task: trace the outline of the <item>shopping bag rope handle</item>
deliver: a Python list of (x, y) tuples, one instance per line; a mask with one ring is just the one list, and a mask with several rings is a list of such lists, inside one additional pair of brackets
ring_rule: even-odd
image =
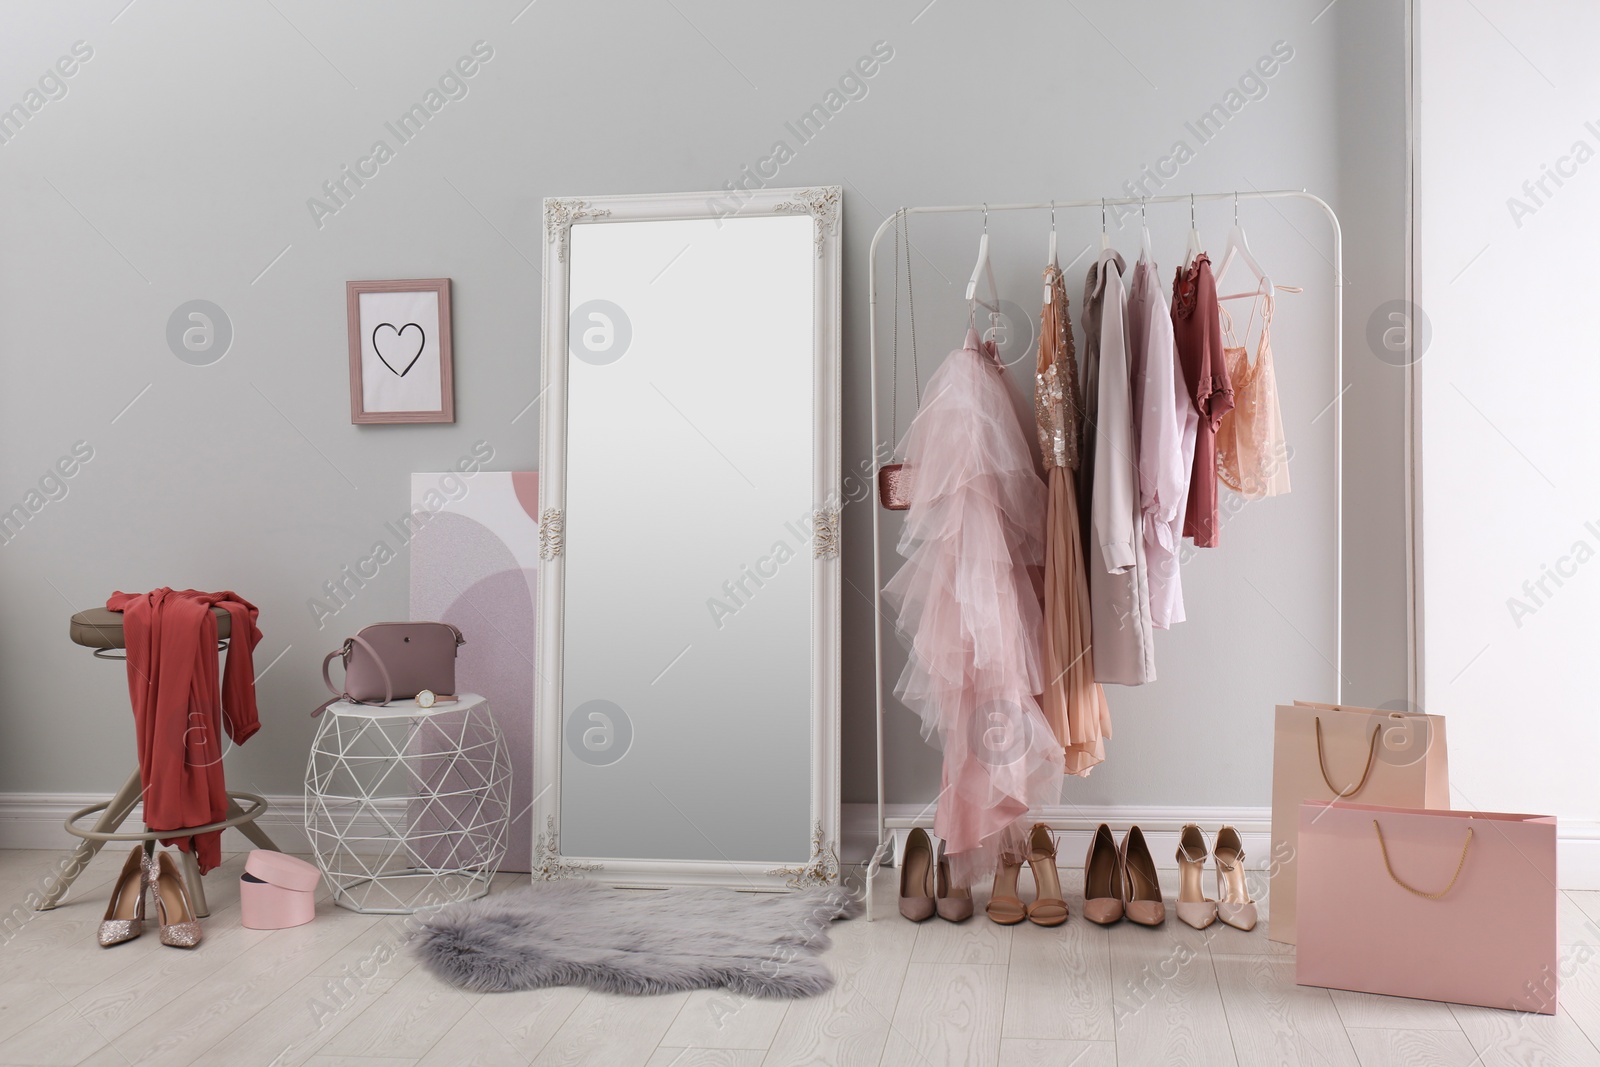
[(1375, 726), (1371, 735), (1368, 760), (1360, 780), (1346, 792), (1334, 785), (1329, 775), (1326, 761), (1320, 715), (1315, 720), (1315, 730), (1320, 770), (1326, 785), (1334, 794), (1337, 799), (1345, 799), (1358, 793), (1365, 785), (1372, 771), (1378, 747), (1379, 736), (1382, 729), (1381, 725)]
[(1438, 900), (1445, 896), (1455, 885), (1463, 869), (1474, 834), (1473, 828), (1468, 827), (1460, 858), (1454, 874), (1445, 888), (1435, 893), (1424, 892), (1403, 881), (1393, 870), (1381, 829), (1377, 820), (1372, 821), (1378, 840), (1387, 872), (1393, 881), (1402, 888), (1419, 897), (1431, 900)]

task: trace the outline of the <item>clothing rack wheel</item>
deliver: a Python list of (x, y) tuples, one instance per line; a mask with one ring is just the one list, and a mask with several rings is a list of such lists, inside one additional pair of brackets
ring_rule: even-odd
[[(875, 449), (879, 443), (877, 321), (878, 291), (876, 273), (878, 245), (897, 219), (903, 220), (911, 214), (983, 214), (985, 235), (990, 211), (1051, 211), (1052, 221), (1057, 210), (1139, 205), (1142, 210), (1149, 205), (1181, 203), (1190, 205), (1192, 230), (1194, 205), (1200, 202), (1239, 201), (1302, 200), (1322, 210), (1331, 227), (1333, 279), (1332, 375), (1333, 379), (1333, 463), (1335, 630), (1335, 702), (1342, 701), (1343, 665), (1343, 500), (1342, 485), (1343, 395), (1344, 391), (1342, 229), (1337, 215), (1326, 201), (1302, 188), (1182, 194), (1150, 197), (1126, 197), (997, 204), (987, 203), (901, 207), (880, 224), (869, 245), (869, 398), (872, 441)], [(866, 871), (866, 918), (872, 922), (876, 875), (896, 845), (887, 825), (884, 762), (883, 592), (881, 508), (872, 507), (872, 519), (875, 691), (875, 745), (877, 842)]]

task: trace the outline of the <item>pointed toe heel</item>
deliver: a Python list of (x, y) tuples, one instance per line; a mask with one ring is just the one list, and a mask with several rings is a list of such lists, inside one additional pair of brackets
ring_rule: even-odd
[(1124, 873), (1124, 901), (1126, 916), (1131, 922), (1146, 926), (1159, 926), (1165, 922), (1166, 910), (1153, 859), (1141, 829), (1133, 825), (1124, 836), (1120, 849), (1121, 863)]
[(1187, 824), (1182, 829), (1176, 856), (1180, 879), (1175, 911), (1180, 921), (1196, 929), (1206, 929), (1218, 919), (1218, 903), (1203, 894), (1203, 876), (1205, 864), (1210, 852), (1203, 833), (1196, 824)]
[(941, 854), (938, 858), (936, 866), (937, 878), (935, 889), (935, 902), (937, 915), (946, 921), (958, 923), (970, 919), (975, 912), (970, 887), (953, 885), (949, 860)]
[(142, 934), (145, 916), (145, 896), (148, 885), (142, 845), (135, 845), (123, 866), (115, 885), (104, 916), (97, 930), (97, 941), (103, 948), (133, 940)]
[(1257, 906), (1249, 894), (1245, 878), (1244, 853), (1240, 836), (1233, 826), (1224, 826), (1219, 830), (1213, 854), (1216, 865), (1218, 888), (1217, 916), (1227, 925), (1246, 932), (1252, 930), (1258, 923)]
[(934, 857), (931, 841), (925, 830), (917, 826), (908, 836), (900, 865), (899, 910), (903, 917), (915, 922), (921, 922), (935, 915)]
[(163, 945), (188, 949), (197, 947), (203, 939), (203, 933), (180, 869), (168, 852), (161, 852), (150, 865), (152, 872), (149, 879), (157, 907), (160, 926), (159, 936)]
[(1099, 925), (1110, 925), (1123, 920), (1125, 913), (1123, 890), (1124, 877), (1121, 866), (1121, 857), (1109, 825), (1101, 824), (1091, 839), (1084, 863), (1085, 881), (1083, 913), (1084, 918)]

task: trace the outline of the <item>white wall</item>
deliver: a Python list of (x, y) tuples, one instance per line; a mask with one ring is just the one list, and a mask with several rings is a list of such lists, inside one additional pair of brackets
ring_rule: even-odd
[[(1436, 1), (1421, 5), (1419, 41), (1421, 156), (1418, 299), (1433, 336), (1420, 360), (1426, 708), (1448, 716), (1454, 802), (1461, 807), (1558, 815), (1565, 841), (1600, 839), (1600, 726), (1596, 646), (1600, 631), (1600, 486), (1595, 457), (1595, 405), (1600, 385), (1593, 309), (1600, 278), (1600, 74), (1588, 47), (1600, 30), (1600, 11), (1589, 5), (1547, 1), (1513, 4), (1501, 0), (1466, 11)], [(1563, 852), (1563, 885), (1600, 884), (1592, 846)]]
[[(37, 2), (9, 5), (0, 50), (0, 107), (19, 100), (80, 39), (94, 53), (0, 150), (1, 508), (19, 500), (79, 440), (95, 455), (0, 553), (0, 793), (109, 791), (131, 764), (132, 740), (122, 674), (66, 641), (66, 616), (112, 591), (161, 585), (234, 588), (263, 606), (261, 664), (285, 653), (260, 683), (265, 730), (229, 760), (230, 781), (269, 794), (298, 791), (323, 652), (361, 624), (405, 615), (405, 561), (387, 568), (321, 631), (306, 606), (405, 509), (409, 472), (446, 467), (486, 440), (503, 470), (536, 463), (536, 360), (542, 196), (719, 188), (787, 139), (795, 153), (776, 183), (845, 185), (846, 456), (866, 458), (866, 243), (885, 213), (902, 204), (1114, 195), (1283, 40), (1294, 54), (1162, 190), (1306, 187), (1330, 199), (1346, 224), (1349, 457), (1346, 698), (1372, 705), (1404, 697), (1399, 380), (1361, 346), (1371, 309), (1402, 292), (1403, 42), (1398, 0), (1229, 4), (822, 2), (801, 7), (686, 0), (603, 5), (541, 2), (214, 4), (188, 0)], [(1070, 797), (1079, 805), (1266, 805), (1272, 702), (1331, 693), (1333, 634), (1326, 418), (1330, 267), (1317, 214), (1246, 206), (1256, 253), (1284, 279), (1313, 286), (1305, 297), (1283, 299), (1277, 331), (1293, 439), (1307, 450), (1291, 497), (1246, 508), (1221, 551), (1194, 566), (1191, 629), (1167, 640), (1162, 688), (1113, 698), (1117, 724), (1110, 762)], [(449, 427), (354, 427), (348, 424), (343, 283), (349, 278), (453, 277), (458, 423)], [(871, 798), (870, 504), (857, 503), (845, 515), (845, 800)], [(335, 214), (315, 220), (306, 202), (351, 164), (480, 40), (494, 57)], [(977, 236), (970, 218), (918, 229), (922, 356), (939, 358), (957, 339), (960, 289)], [(211, 367), (180, 363), (164, 340), (168, 315), (195, 297), (220, 304), (236, 331), (231, 352)], [(1004, 293), (1034, 314), (1045, 220), (996, 222), (995, 249)], [(934, 795), (939, 762), (901, 711), (891, 724), (890, 799), (911, 803)], [(814, 139), (801, 146), (786, 129), (882, 40), (894, 55)], [(1186, 213), (1167, 207), (1153, 217), (1165, 261), (1181, 246)], [(1231, 213), (1222, 205), (1201, 209), (1202, 232), (1220, 243)], [(1094, 219), (1062, 219), (1065, 248), (1093, 239)]]

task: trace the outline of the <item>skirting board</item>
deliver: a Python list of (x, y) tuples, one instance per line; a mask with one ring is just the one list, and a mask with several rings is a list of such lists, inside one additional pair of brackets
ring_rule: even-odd
[[(106, 801), (110, 794), (0, 793), (0, 849), (70, 849), (80, 841), (65, 831), (64, 820), (76, 810)], [(305, 854), (311, 851), (304, 824), (304, 798), (300, 794), (267, 796), (268, 809), (256, 822), (284, 852)], [(224, 831), (223, 848), (225, 852), (248, 851), (256, 846), (235, 828)], [(403, 821), (407, 811), (408, 799), (400, 797), (377, 803), (385, 818)], [(376, 836), (384, 833), (384, 823), (379, 819), (355, 820), (350, 831), (355, 836)], [(142, 828), (142, 809), (137, 805), (122, 825), (125, 830), (136, 831)], [(128, 843), (112, 842), (106, 846), (127, 850)], [(92, 826), (92, 818), (79, 825)]]
[[(1092, 833), (1101, 822), (1110, 825), (1119, 840), (1129, 825), (1141, 826), (1158, 869), (1175, 870), (1178, 834), (1184, 824), (1194, 822), (1212, 838), (1221, 825), (1232, 825), (1239, 829), (1250, 867), (1264, 865), (1270, 853), (1271, 808), (1267, 807), (1216, 808), (1170, 808), (1151, 806), (1112, 806), (1104, 807), (1060, 807), (1044, 809), (1038, 817), (1057, 831), (1059, 866), (1081, 867)], [(1558, 882), (1563, 890), (1600, 890), (1600, 822), (1559, 821), (1558, 826)], [(870, 857), (876, 838), (876, 805), (846, 802), (842, 807), (843, 858), (850, 862), (864, 862)], [(922, 805), (892, 804), (886, 806), (886, 821), (895, 841), (895, 857), (903, 846), (905, 834), (916, 825), (932, 831), (933, 813)]]
[[(1212, 835), (1224, 823), (1237, 827), (1253, 866), (1270, 855), (1270, 809), (1265, 807), (1221, 808), (1167, 808), (1152, 806), (1046, 808), (1040, 817), (1058, 831), (1062, 867), (1080, 866), (1091, 834), (1100, 822), (1108, 823), (1119, 835), (1135, 823), (1143, 828), (1158, 868), (1174, 869), (1177, 834), (1184, 823), (1195, 822)], [(67, 850), (78, 842), (62, 828), (65, 818), (75, 810), (107, 800), (109, 794), (49, 793), (0, 793), (0, 849)], [(1558, 870), (1562, 889), (1600, 890), (1600, 822), (1561, 821), (1558, 825)], [(303, 818), (303, 796), (296, 794), (268, 796), (269, 809), (257, 823), (285, 852), (309, 853)], [(846, 803), (842, 805), (841, 859), (847, 863), (864, 863), (870, 858), (876, 837), (874, 804)], [(932, 811), (920, 805), (892, 804), (887, 807), (888, 822), (900, 848), (907, 830), (917, 825), (932, 830)], [(224, 851), (248, 851), (253, 845), (234, 829), (225, 832)], [(354, 826), (356, 833), (381, 833), (381, 824), (375, 819), (370, 826)], [(403, 817), (406, 801), (399, 797), (392, 802), (394, 816)], [(138, 807), (127, 820), (130, 827), (138, 824)]]

